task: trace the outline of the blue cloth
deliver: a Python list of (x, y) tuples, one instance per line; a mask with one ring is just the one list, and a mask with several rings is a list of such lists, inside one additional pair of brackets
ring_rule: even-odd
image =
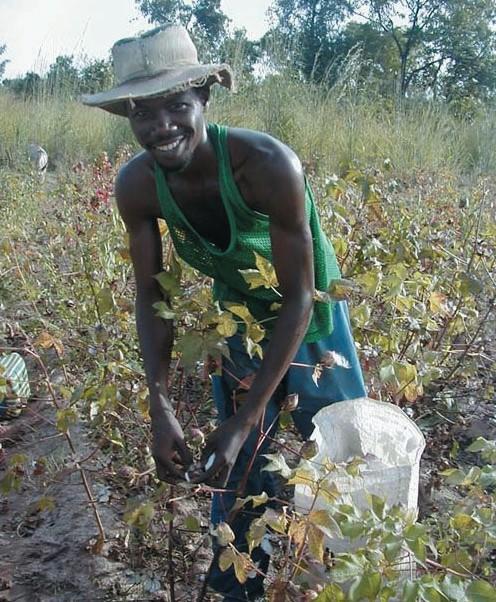
[[(265, 413), (264, 430), (274, 423), (269, 436), (274, 437), (281, 402), (290, 394), (298, 393), (299, 403), (292, 417), (296, 427), (304, 439), (308, 439), (313, 431), (312, 418), (318, 411), (334, 402), (357, 398), (367, 395), (351, 332), (347, 307), (344, 301), (335, 304), (333, 321), (334, 327), (332, 334), (318, 342), (302, 344), (285, 376), (267, 405)], [(250, 358), (246, 352), (240, 334), (227, 339), (231, 358), (223, 361), (222, 375), (212, 377), (213, 394), (221, 422), (235, 413), (236, 405), (243, 394), (239, 382), (256, 373), (261, 363), (260, 358)], [(276, 482), (271, 472), (261, 471), (267, 460), (261, 456), (267, 452), (271, 441), (265, 440), (260, 449), (250, 471), (244, 492), (215, 494), (212, 502), (211, 521), (213, 525), (227, 520), (229, 512), (236, 498), (259, 494), (264, 491), (271, 497), (277, 494)], [(209, 577), (209, 585), (215, 590), (226, 595), (225, 600), (248, 600), (263, 594), (263, 580), (258, 576), (241, 585), (237, 580), (232, 569), (221, 571), (215, 557)], [(254, 453), (259, 433), (255, 430), (247, 440), (231, 473), (227, 489), (236, 490), (241, 482)], [(252, 521), (264, 511), (264, 506), (254, 510), (249, 508), (239, 512), (230, 524), (236, 538), (234, 543), (239, 550), (247, 551), (246, 534)], [(334, 351), (346, 359), (350, 367), (335, 366), (330, 369), (324, 368), (316, 386), (312, 376), (315, 365), (320, 364), (327, 351)], [(252, 552), (252, 558), (265, 574), (268, 568), (269, 558), (260, 547)], [(309, 367), (294, 365), (303, 364)]]

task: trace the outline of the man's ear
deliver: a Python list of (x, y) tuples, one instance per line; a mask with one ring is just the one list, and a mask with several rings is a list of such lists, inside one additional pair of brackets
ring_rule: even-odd
[(197, 88), (196, 91), (198, 96), (204, 107), (205, 108), (207, 108), (210, 96), (210, 86), (202, 86), (204, 87)]

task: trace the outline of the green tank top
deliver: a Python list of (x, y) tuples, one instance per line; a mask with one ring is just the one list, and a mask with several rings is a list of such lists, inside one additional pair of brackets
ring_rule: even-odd
[[(170, 192), (164, 172), (159, 165), (155, 163), (155, 174), (158, 197), (163, 217), (166, 222), (177, 253), (187, 263), (213, 279), (213, 297), (222, 307), (224, 302), (244, 303), (256, 319), (263, 322), (268, 338), (277, 315), (277, 309), (271, 308), (274, 303), (281, 303), (281, 298), (272, 290), (261, 287), (251, 290), (239, 270), (256, 269), (254, 251), (272, 262), (272, 256), (268, 216), (253, 210), (245, 203), (235, 182), (230, 163), (227, 141), (228, 128), (217, 124), (208, 124), (207, 132), (216, 152), (219, 169), (219, 182), (221, 195), (231, 232), (230, 242), (227, 249), (222, 250), (198, 234), (181, 211)], [(313, 240), (315, 288), (324, 291), (328, 288), (330, 281), (341, 277), (333, 248), (321, 228), (310, 186), (306, 182), (305, 205)], [(333, 328), (331, 303), (315, 302), (312, 317), (304, 341), (314, 342), (330, 334)]]

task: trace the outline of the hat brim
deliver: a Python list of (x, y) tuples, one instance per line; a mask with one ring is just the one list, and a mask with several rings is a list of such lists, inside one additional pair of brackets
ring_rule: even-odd
[(227, 64), (219, 65), (198, 65), (175, 70), (167, 70), (148, 78), (142, 78), (131, 80), (104, 92), (88, 95), (82, 95), (81, 102), (86, 105), (101, 108), (111, 113), (128, 117), (128, 103), (130, 99), (136, 100), (167, 95), (182, 91), (192, 87), (201, 87), (217, 83), (229, 89), (233, 89), (233, 79), (232, 72)]

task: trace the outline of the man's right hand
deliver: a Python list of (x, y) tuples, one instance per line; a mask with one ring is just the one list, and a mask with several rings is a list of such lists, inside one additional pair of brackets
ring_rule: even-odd
[(174, 414), (169, 410), (165, 410), (157, 415), (153, 416), (151, 425), (152, 431), (152, 454), (155, 461), (158, 478), (171, 484), (175, 484), (179, 480), (184, 480), (186, 471), (192, 463), (193, 459), (184, 439), (184, 435), (181, 427)]

